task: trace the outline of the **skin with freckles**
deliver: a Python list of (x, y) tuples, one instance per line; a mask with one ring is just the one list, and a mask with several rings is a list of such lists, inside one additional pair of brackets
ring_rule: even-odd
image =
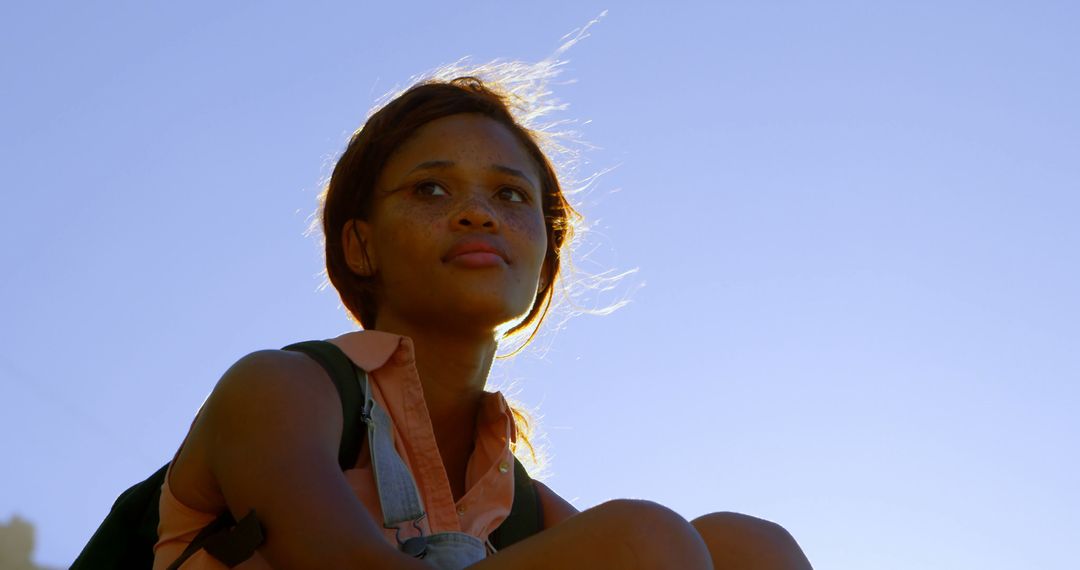
[[(464, 493), (464, 473), (473, 440), (477, 397), (484, 387), (498, 337), (497, 333), (529, 310), (543, 272), (547, 241), (535, 162), (505, 126), (481, 115), (459, 113), (425, 124), (390, 157), (377, 181), (372, 213), (367, 220), (353, 220), (343, 234), (351, 270), (376, 278), (377, 328), (410, 336), (415, 341), (417, 365), (444, 464), (456, 499)], [(712, 513), (690, 523), (658, 504), (616, 500), (582, 513), (541, 483), (537, 487), (547, 530), (484, 561), (477, 569), (528, 568), (738, 568), (768, 570), (804, 570), (810, 566), (796, 543), (777, 525), (735, 513)], [(504, 260), (478, 266), (449, 259), (447, 253), (464, 240), (483, 240), (504, 254)]]
[[(333, 217), (343, 259), (333, 262), (370, 282), (373, 305), (366, 327), (410, 337), (425, 402), (454, 500), (464, 496), (466, 470), (476, 437), (477, 414), (499, 339), (531, 311), (558, 268), (558, 253), (548, 252), (548, 234), (561, 221), (556, 213), (546, 221), (541, 192), (545, 161), (537, 161), (508, 126), (484, 115), (468, 112), (428, 120), (378, 164), (378, 175), (362, 218)], [(429, 568), (386, 542), (378, 523), (363, 508), (336, 462), (343, 424), (340, 402), (332, 384), (318, 364), (304, 355), (285, 351), (259, 351), (242, 358), (225, 374), (209, 398), (172, 466), (169, 487), (182, 504), (210, 514), (227, 508), (238, 518), (256, 509), (267, 536), (259, 551), (271, 566), (286, 568)], [(810, 565), (791, 536), (778, 525), (732, 513), (712, 513), (689, 522), (665, 506), (645, 501), (614, 500), (580, 512), (543, 483), (536, 485), (544, 530), (475, 564), (476, 570), (625, 568), (630, 570), (739, 568), (747, 570), (805, 570)], [(556, 182), (545, 198), (561, 199)], [(354, 188), (347, 175), (342, 189)]]
[[(541, 185), (535, 162), (506, 126), (482, 115), (465, 113), (444, 117), (425, 124), (388, 159), (376, 183), (371, 213), (366, 220), (350, 220), (343, 233), (343, 245), (351, 271), (376, 279), (377, 329), (410, 337), (414, 341), (416, 364), (444, 465), (455, 497), (465, 493), (465, 471), (475, 438), (475, 418), (501, 333), (527, 314), (535, 299), (545, 265), (547, 235), (541, 200)], [(481, 243), (500, 252), (495, 262), (476, 266), (467, 255), (453, 258), (452, 252), (464, 243)]]
[[(376, 275), (380, 329), (388, 317), (444, 329), (468, 329), (485, 336), (526, 313), (536, 296), (547, 245), (538, 172), (529, 154), (504, 125), (477, 114), (459, 114), (438, 119), (420, 128), (387, 162), (376, 184), (372, 215), (366, 220), (356, 222), (354, 228), (362, 243), (364, 255), (350, 242), (350, 264), (357, 273)], [(506, 262), (483, 268), (468, 267), (444, 259), (452, 247), (463, 239), (480, 238), (506, 253)]]

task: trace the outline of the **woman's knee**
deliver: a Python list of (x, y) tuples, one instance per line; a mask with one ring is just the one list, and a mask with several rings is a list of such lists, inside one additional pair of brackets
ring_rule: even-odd
[(709, 551), (701, 536), (689, 522), (676, 512), (662, 505), (649, 501), (625, 499), (608, 501), (594, 508), (610, 522), (604, 526), (611, 532), (610, 538), (618, 541), (646, 568), (711, 568)]
[(702, 516), (691, 522), (708, 546), (715, 566), (719, 568), (732, 567), (763, 570), (804, 570), (812, 567), (792, 535), (780, 525), (770, 521), (734, 512), (719, 512)]

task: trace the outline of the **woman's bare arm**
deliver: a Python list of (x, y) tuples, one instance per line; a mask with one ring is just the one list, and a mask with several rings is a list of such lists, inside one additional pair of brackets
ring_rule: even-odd
[(369, 515), (344, 479), (337, 460), (343, 422), (339, 397), (326, 372), (306, 355), (284, 351), (260, 351), (244, 357), (227, 371), (210, 396), (187, 444), (200, 446), (208, 468), (231, 512), (238, 520), (255, 508), (267, 538), (260, 551), (274, 568), (332, 568), (361, 567), (426, 568), (422, 562), (402, 554), (385, 542), (380, 527)]
[(538, 481), (534, 480), (534, 485), (538, 494), (543, 520), (543, 528), (548, 529), (565, 520), (581, 512), (544, 484)]

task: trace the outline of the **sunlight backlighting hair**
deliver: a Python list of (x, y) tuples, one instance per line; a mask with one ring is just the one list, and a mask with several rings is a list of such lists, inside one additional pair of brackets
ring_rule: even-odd
[(537, 164), (542, 180), (542, 205), (548, 236), (548, 250), (544, 261), (549, 278), (539, 291), (528, 314), (505, 329), (500, 343), (515, 347), (501, 358), (517, 353), (535, 337), (554, 300), (553, 292), (562, 285), (562, 277), (569, 264), (569, 254), (575, 233), (583, 219), (567, 197), (587, 186), (595, 177), (590, 178), (581, 188), (564, 191), (565, 180), (571, 177), (579, 158), (577, 133), (569, 128), (573, 120), (551, 118), (552, 114), (566, 109), (567, 105), (554, 97), (550, 88), (565, 63), (558, 57), (588, 34), (588, 30), (599, 18), (564, 38), (563, 44), (550, 56), (536, 63), (498, 60), (483, 64), (471, 64), (466, 58), (410, 79), (410, 86), (387, 93), (371, 109), (364, 125), (352, 135), (319, 199), (319, 217), (323, 238), (328, 282), (336, 288), (351, 318), (363, 328), (373, 328), (377, 318), (372, 278), (354, 274), (345, 263), (341, 233), (348, 219), (364, 219), (369, 213), (375, 181), (388, 159), (417, 129), (434, 120), (457, 113), (480, 113), (508, 127)]
[[(529, 331), (521, 347), (534, 337), (550, 306), (564, 255), (564, 248), (573, 238), (574, 223), (582, 219), (563, 194), (555, 168), (539, 145), (534, 134), (518, 122), (512, 110), (530, 108), (529, 102), (520, 92), (512, 96), (497, 82), (485, 81), (476, 75), (461, 75), (445, 80), (435, 77), (419, 81), (372, 113), (363, 127), (353, 135), (346, 150), (338, 161), (322, 196), (322, 223), (327, 273), (352, 318), (364, 328), (376, 328), (378, 316), (375, 289), (378, 277), (356, 274), (348, 265), (343, 246), (342, 233), (347, 222), (353, 219), (366, 219), (370, 216), (376, 182), (383, 167), (395, 151), (421, 127), (439, 118), (462, 113), (479, 113), (506, 126), (524, 147), (535, 163), (540, 176), (542, 209), (547, 233), (547, 250), (543, 260), (549, 280), (539, 288), (528, 314), (503, 333), (503, 339)], [(514, 415), (519, 441), (529, 448), (529, 456), (535, 460), (535, 450), (529, 439), (530, 419), (518, 408), (514, 408)], [(515, 73), (521, 73), (526, 67), (514, 66)]]
[[(559, 288), (562, 301), (570, 297), (562, 281), (570, 266), (569, 255), (574, 238), (584, 221), (568, 197), (589, 187), (600, 174), (595, 174), (574, 185), (572, 177), (579, 163), (581, 143), (570, 119), (552, 119), (552, 114), (565, 110), (568, 106), (554, 97), (550, 88), (565, 63), (558, 57), (584, 37), (599, 18), (565, 37), (561, 46), (550, 56), (536, 63), (498, 60), (475, 66), (466, 58), (411, 79), (408, 87), (388, 92), (372, 107), (363, 126), (354, 132), (319, 197), (319, 216), (312, 229), (322, 229), (327, 280), (335, 287), (351, 319), (364, 328), (375, 328), (378, 312), (374, 295), (375, 277), (355, 274), (346, 262), (342, 239), (345, 224), (351, 219), (366, 219), (370, 214), (375, 184), (383, 167), (397, 149), (424, 125), (439, 118), (462, 113), (479, 113), (509, 128), (534, 161), (541, 176), (542, 207), (548, 239), (544, 262), (549, 278), (538, 291), (530, 310), (519, 320), (506, 326), (501, 341), (514, 348), (498, 358), (515, 355), (534, 339), (553, 304), (555, 288)], [(541, 463), (530, 437), (532, 430), (531, 416), (515, 405), (513, 411), (518, 431), (518, 446), (536, 466)], [(615, 279), (601, 275), (582, 280), (587, 289), (597, 289), (596, 284)], [(616, 306), (598, 311), (577, 311), (606, 313)]]
[(550, 306), (554, 284), (557, 280), (565, 246), (572, 240), (575, 225), (581, 218), (563, 194), (555, 168), (537, 142), (534, 133), (517, 122), (511, 106), (527, 107), (528, 103), (521, 96), (502, 91), (498, 83), (486, 82), (473, 74), (444, 80), (431, 78), (420, 81), (392, 99), (372, 114), (363, 127), (353, 135), (346, 150), (338, 161), (322, 198), (322, 226), (328, 276), (352, 317), (364, 328), (375, 328), (378, 314), (374, 291), (376, 277), (356, 274), (348, 267), (342, 242), (343, 227), (351, 219), (367, 219), (370, 215), (376, 181), (383, 167), (397, 149), (421, 127), (443, 117), (464, 113), (481, 114), (507, 127), (523, 146), (536, 164), (541, 184), (541, 205), (545, 221), (548, 246), (544, 261), (550, 279), (540, 288), (528, 314), (504, 333), (504, 338), (528, 329), (532, 338)]

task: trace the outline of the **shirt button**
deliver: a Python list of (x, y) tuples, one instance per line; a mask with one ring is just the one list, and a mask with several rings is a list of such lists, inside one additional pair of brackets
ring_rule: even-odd
[(502, 473), (507, 473), (509, 470), (509, 464), (505, 461), (499, 464), (499, 471)]
[(457, 509), (457, 513), (459, 516), (463, 516), (465, 514), (466, 510), (464, 507), (465, 506), (459, 506)]

